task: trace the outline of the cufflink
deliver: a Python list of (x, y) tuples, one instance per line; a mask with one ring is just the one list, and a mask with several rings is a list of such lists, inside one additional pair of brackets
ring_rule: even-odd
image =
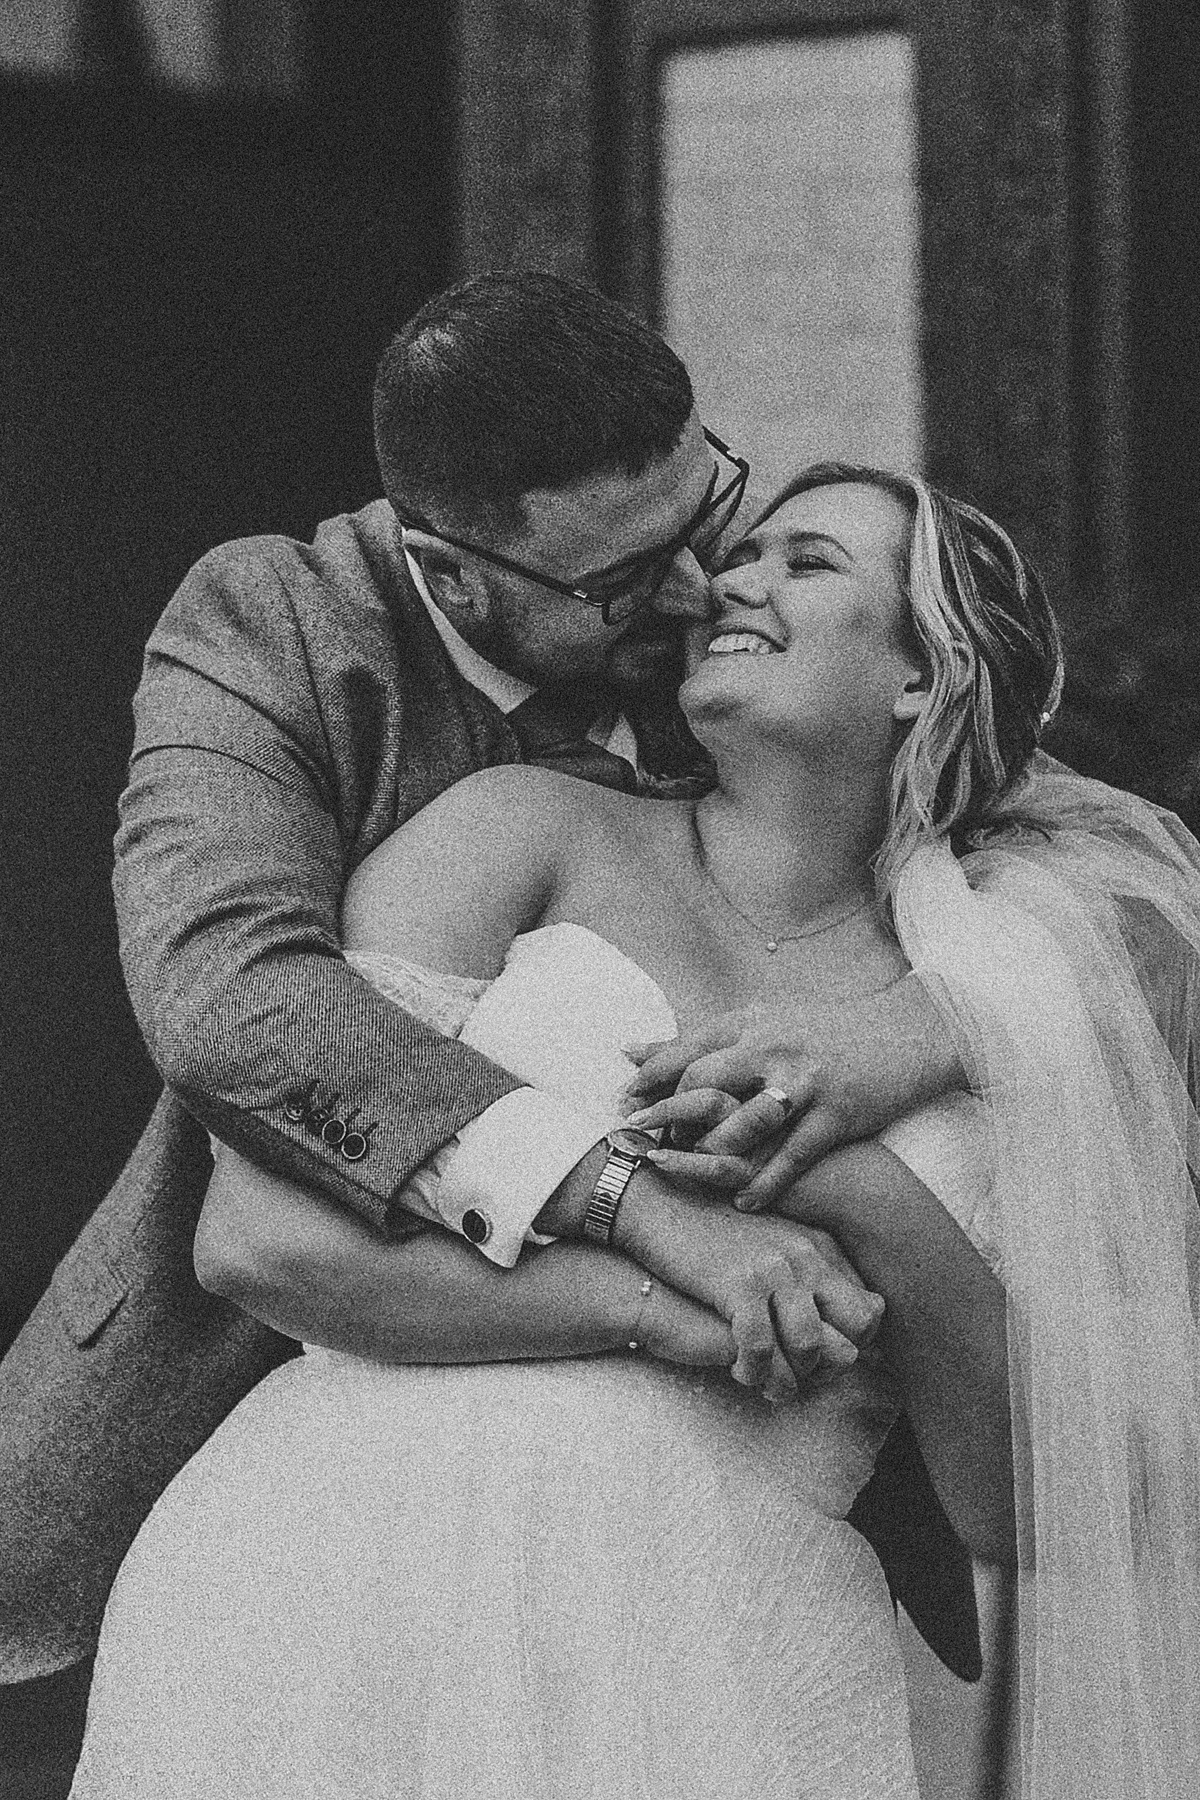
[(492, 1223), (488, 1217), (477, 1209), (468, 1209), (462, 1216), (460, 1223), (463, 1234), (472, 1243), (478, 1246), (487, 1242), (492, 1234)]

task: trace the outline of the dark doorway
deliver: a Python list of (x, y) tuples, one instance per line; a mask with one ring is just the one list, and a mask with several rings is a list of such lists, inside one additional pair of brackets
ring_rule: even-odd
[(110, 35), (85, 81), (9, 81), (0, 91), (0, 584), (4, 596), (5, 900), (2, 911), (6, 1027), (0, 1083), (7, 1157), (0, 1216), (0, 1334), (9, 1341), (137, 1137), (158, 1086), (123, 996), (109, 890), (112, 833), (131, 732), (130, 704), (148, 631), (182, 574), (203, 549), (235, 535), (276, 530), (307, 538), (318, 520), (375, 496), (369, 403), (373, 363), (392, 328), (451, 275), (447, 75), (440, 9), (380, 0), (317, 8), (297, 90), (280, 98), (226, 91), (198, 98), (140, 78), (135, 38)]
[[(108, 30), (88, 46), (84, 80), (0, 80), (0, 591), (3, 595), (4, 899), (0, 908), (5, 1026), (0, 1077), (6, 1169), (0, 1204), (0, 1345), (11, 1339), (138, 1136), (159, 1087), (123, 994), (110, 897), (111, 841), (131, 734), (130, 705), (146, 636), (181, 575), (205, 548), (236, 535), (271, 530), (307, 537), (319, 519), (375, 496), (369, 386), (379, 350), (399, 321), (452, 276), (447, 74), (442, 9), (388, 0), (349, 0), (312, 9), (301, 78), (285, 96), (226, 89), (200, 98), (157, 85), (140, 70), (137, 32)], [(53, 1800), (67, 1791), (81, 1732), (89, 1669), (0, 1690), (0, 1789), (17, 1800)], [(104, 2), (92, 9), (111, 27), (120, 9)]]

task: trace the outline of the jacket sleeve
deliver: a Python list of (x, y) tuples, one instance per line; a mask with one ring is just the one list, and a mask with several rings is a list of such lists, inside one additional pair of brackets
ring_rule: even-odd
[[(129, 783), (121, 801), (114, 883), (123, 965), (135, 1013), (161, 1076), (215, 1135), (258, 1163), (349, 1204), (375, 1225), (395, 1231), (413, 1223), (396, 1199), (416, 1168), (463, 1125), (519, 1085), (507, 1072), (385, 1001), (343, 960), (339, 940), (340, 907), (352, 853), (348, 795), (355, 770), (331, 750), (327, 696), (318, 688), (291, 589), (310, 577), (294, 545), (256, 540), (216, 551), (192, 570), (151, 638), (135, 707), (136, 728)], [(368, 711), (369, 670), (334, 673)]]

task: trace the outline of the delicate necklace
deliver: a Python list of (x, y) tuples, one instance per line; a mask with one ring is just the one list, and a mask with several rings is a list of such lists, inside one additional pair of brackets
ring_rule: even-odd
[(727, 907), (764, 940), (765, 949), (768, 954), (775, 954), (783, 944), (817, 937), (828, 932), (864, 911), (873, 903), (871, 898), (852, 904), (828, 920), (790, 933), (766, 933), (760, 923), (745, 912), (730, 896), (712, 873), (693, 810), (691, 821), (698, 867), (701, 873)]

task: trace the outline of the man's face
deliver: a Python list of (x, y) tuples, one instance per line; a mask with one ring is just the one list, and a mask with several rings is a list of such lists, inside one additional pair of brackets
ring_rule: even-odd
[[(665, 684), (677, 685), (683, 674), (687, 634), (703, 626), (712, 613), (707, 580), (690, 549), (679, 551), (654, 598), (633, 616), (604, 624), (600, 609), (541, 589), (534, 583), (476, 560), (467, 573), (477, 599), (471, 618), (453, 620), (465, 638), (487, 659), (540, 687), (583, 687), (616, 697)], [(525, 496), (526, 528), (487, 546), (539, 573), (572, 585), (591, 587), (607, 570), (677, 539), (701, 510), (713, 485), (715, 454), (706, 441), (698, 416), (693, 412), (674, 451), (634, 478), (613, 472), (590, 477), (561, 489), (534, 490)]]

